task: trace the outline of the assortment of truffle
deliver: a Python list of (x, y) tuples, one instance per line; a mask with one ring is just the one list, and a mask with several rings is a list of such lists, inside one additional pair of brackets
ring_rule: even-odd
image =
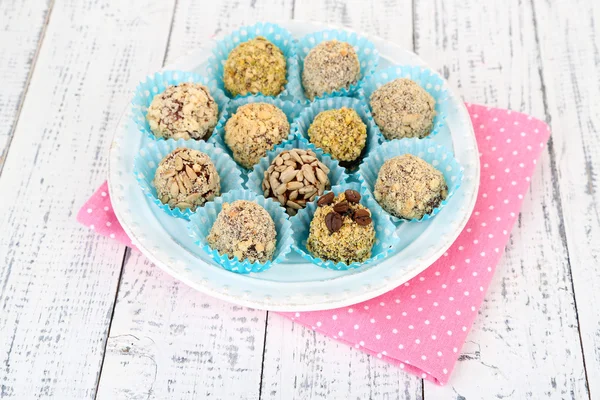
[[(316, 258), (349, 264), (369, 260), (375, 241), (375, 229), (370, 210), (360, 203), (361, 195), (352, 189), (335, 196), (333, 192), (323, 193), (331, 188), (328, 168), (312, 150), (296, 148), (282, 151), (274, 158), (262, 178), (263, 197), (275, 199), (292, 217), (319, 196), (310, 226), (306, 247)], [(443, 174), (421, 158), (407, 153), (387, 160), (380, 168), (373, 190), (374, 199), (391, 215), (405, 219), (419, 219), (433, 211), (448, 195), (448, 187)], [(146, 117), (152, 132), (158, 139), (208, 139), (217, 123), (219, 109), (208, 88), (200, 84), (187, 82), (168, 87), (152, 99)], [(277, 241), (275, 223), (265, 208), (251, 201), (240, 200), (224, 204), (206, 239), (211, 248), (228, 257), (263, 263), (273, 259)], [(209, 156), (199, 151), (187, 148), (178, 148), (162, 159), (156, 170), (153, 182), (159, 200), (173, 209), (194, 211), (221, 194), (220, 178)], [(374, 120), (386, 139), (424, 138), (432, 132), (435, 115), (435, 99), (411, 79), (397, 78), (377, 88), (368, 99)], [(286, 84), (287, 63), (283, 51), (264, 37), (259, 36), (239, 44), (232, 50), (224, 64), (222, 79), (224, 87), (231, 96), (260, 94), (276, 97), (283, 92)], [(252, 169), (268, 151), (288, 137), (291, 128), (286, 114), (274, 104), (255, 101), (238, 107), (225, 124), (223, 140), (238, 164), (247, 169)], [(303, 61), (301, 81), (306, 97), (311, 100), (357, 83), (361, 76), (360, 62), (353, 46), (341, 41), (331, 40), (322, 42), (310, 50)], [(346, 167), (358, 162), (365, 151), (367, 140), (367, 127), (355, 109), (344, 107), (321, 112), (314, 118), (307, 132), (309, 141)]]
[(420, 158), (411, 154), (405, 154), (385, 161), (379, 171), (374, 190), (374, 196), (383, 209), (398, 218), (411, 219), (421, 219), (425, 214), (429, 214), (448, 196), (448, 188), (442, 173)]
[(310, 141), (325, 152), (331, 155), (335, 159), (339, 160), (344, 166), (348, 166), (358, 160), (366, 146), (367, 134), (367, 127), (355, 110), (347, 107), (341, 107), (343, 108), (326, 110), (321, 112), (315, 117), (308, 130), (308, 134)]
[(196, 150), (185, 148), (177, 148), (161, 160), (156, 170), (153, 182), (157, 192), (157, 196), (163, 204), (167, 204), (171, 209), (178, 208), (182, 210), (188, 209), (194, 211), (198, 207), (213, 199), (221, 194), (220, 178), (213, 163), (208, 155)]
[(323, 194), (325, 190), (330, 189), (330, 181), (328, 177), (329, 168), (321, 162), (313, 151), (301, 149), (293, 149), (280, 152), (272, 161), (269, 167), (264, 173), (262, 184), (263, 195), (267, 198), (273, 198), (286, 208), (289, 215), (293, 216), (309, 202), (313, 201), (315, 197)]
[(264, 263), (272, 259), (276, 248), (276, 234), (275, 223), (267, 211), (261, 206), (253, 202), (245, 200), (238, 200), (231, 203), (224, 203), (207, 237), (207, 243), (211, 248), (216, 250), (222, 255), (226, 255), (230, 258), (236, 257), (239, 261), (246, 260)]
[(302, 83), (306, 97), (312, 100), (316, 97), (339, 90), (343, 88), (349, 88), (350, 84), (356, 84), (360, 77), (360, 63), (357, 55), (353, 47), (348, 43), (335, 40), (331, 40), (320, 43), (310, 50), (304, 60), (304, 65), (302, 73)]
[(286, 83), (286, 60), (282, 50), (261, 35), (240, 44), (231, 51), (225, 63), (222, 77), (225, 89), (233, 96), (261, 93), (268, 96), (277, 96), (283, 91)]
[(371, 251), (375, 241), (375, 230), (371, 216), (371, 211), (366, 207), (360, 204), (361, 195), (353, 190), (347, 190), (336, 197), (330, 192), (319, 199), (317, 203), (318, 207), (315, 212), (310, 225), (310, 229), (306, 246), (313, 255), (322, 259), (349, 264), (356, 262), (363, 262), (371, 257)]
[(217, 104), (206, 87), (200, 84), (187, 82), (173, 86), (169, 86), (161, 93), (154, 97), (148, 109), (146, 117), (151, 130), (156, 137), (168, 139), (208, 139), (217, 123), (219, 110)]
[(224, 141), (231, 151), (235, 160), (245, 168), (250, 169), (272, 148), (286, 139), (290, 131), (290, 125), (284, 112), (273, 104), (257, 102), (258, 103), (250, 103), (240, 106), (237, 110), (228, 120), (225, 127)]

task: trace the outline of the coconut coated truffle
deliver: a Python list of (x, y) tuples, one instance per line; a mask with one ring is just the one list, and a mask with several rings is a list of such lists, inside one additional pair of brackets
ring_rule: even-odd
[(250, 103), (239, 107), (234, 115), (230, 117), (225, 126), (225, 132), (224, 139), (226, 144), (232, 151), (234, 159), (245, 168), (250, 169), (271, 149), (289, 136), (290, 126), (284, 111), (269, 103)]
[(347, 88), (358, 81), (360, 77), (360, 63), (357, 55), (353, 47), (348, 43), (335, 40), (323, 42), (314, 47), (307, 55), (304, 60), (304, 66), (302, 74), (302, 82), (306, 96), (311, 100), (326, 93), (330, 93), (343, 88)]
[(198, 207), (213, 199), (221, 193), (220, 179), (215, 167), (208, 155), (194, 149), (178, 148), (166, 156), (159, 164), (155, 173), (154, 182), (158, 197), (163, 204), (168, 204), (171, 209), (178, 208), (182, 210), (189, 209), (193, 211)]
[(425, 214), (429, 214), (448, 196), (448, 188), (442, 173), (420, 158), (410, 154), (405, 154), (388, 160), (383, 164), (379, 171), (374, 190), (374, 197), (385, 210), (398, 218), (411, 219), (421, 219)]
[(156, 137), (168, 139), (208, 139), (217, 123), (219, 110), (217, 104), (206, 87), (200, 84), (187, 82), (172, 86), (168, 86), (165, 91), (155, 96), (150, 105), (146, 116), (151, 130)]
[(404, 78), (398, 78), (382, 86), (373, 92), (370, 98), (370, 102), (373, 118), (387, 140), (406, 138), (423, 138), (429, 135), (432, 129), (435, 115), (435, 99), (414, 81)]
[(236, 257), (240, 260), (258, 261), (262, 263), (272, 260), (276, 245), (276, 231), (274, 222), (267, 211), (259, 205), (250, 201), (238, 200), (231, 203), (224, 203), (208, 236), (207, 241), (210, 247), (218, 251), (221, 255), (226, 254), (230, 259)]
[(363, 262), (371, 257), (371, 251), (375, 241), (375, 230), (369, 209), (359, 203), (361, 194), (353, 190), (347, 190), (336, 197), (331, 192), (319, 199), (317, 208), (311, 222), (307, 244), (307, 249), (316, 257), (327, 260), (349, 264), (356, 262)]
[(345, 162), (351, 162), (358, 159), (366, 145), (367, 135), (367, 128), (356, 111), (350, 108), (342, 107), (343, 108), (323, 111), (316, 116), (308, 130), (308, 135), (311, 142), (331, 155), (335, 159)]
[(238, 45), (231, 51), (224, 65), (223, 80), (225, 88), (232, 96), (262, 93), (268, 96), (277, 96), (283, 91), (286, 83), (286, 60), (282, 51), (275, 45), (264, 37), (259, 36)]

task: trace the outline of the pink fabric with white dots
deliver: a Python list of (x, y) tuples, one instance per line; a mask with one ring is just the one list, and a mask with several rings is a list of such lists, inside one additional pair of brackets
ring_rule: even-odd
[[(468, 104), (481, 155), (481, 185), (474, 212), (465, 229), (446, 253), (428, 269), (410, 281), (386, 294), (360, 304), (329, 311), (280, 314), (317, 331), (392, 363), (407, 371), (440, 384), (447, 383), (463, 343), (480, 307), (496, 266), (502, 254), (517, 216), (537, 160), (549, 136), (549, 130), (545, 123), (520, 113)], [(127, 245), (131, 244), (112, 212), (105, 183), (84, 206), (77, 217), (85, 225), (92, 225), (98, 233), (112, 237)]]

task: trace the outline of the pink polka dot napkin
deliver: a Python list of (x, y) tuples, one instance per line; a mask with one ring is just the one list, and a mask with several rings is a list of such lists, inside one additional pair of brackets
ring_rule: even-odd
[[(425, 271), (400, 287), (369, 301), (340, 309), (305, 313), (282, 313), (280, 314), (335, 339), (394, 364), (407, 371), (439, 384), (447, 383), (461, 348), (480, 307), (496, 266), (502, 254), (517, 216), (537, 160), (549, 136), (549, 129), (545, 123), (524, 114), (482, 106), (468, 104), (481, 156), (481, 185), (474, 211), (465, 229), (446, 253)], [(105, 183), (83, 207), (78, 215), (78, 220), (101, 234), (116, 239), (129, 246), (131, 242), (118, 223), (111, 207)]]

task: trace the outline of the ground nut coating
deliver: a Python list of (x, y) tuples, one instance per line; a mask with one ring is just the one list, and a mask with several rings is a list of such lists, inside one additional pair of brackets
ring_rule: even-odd
[(433, 211), (447, 197), (448, 191), (446, 182), (442, 173), (420, 158), (410, 154), (406, 154), (387, 160), (380, 169), (374, 190), (374, 197), (385, 210), (398, 218), (413, 219), (419, 219)]
[(351, 162), (358, 159), (366, 145), (367, 137), (367, 128), (356, 111), (350, 108), (342, 107), (343, 108), (323, 111), (316, 116), (308, 130), (308, 135), (311, 142), (336, 159), (340, 161)]
[(290, 125), (284, 112), (274, 105), (267, 103), (250, 103), (239, 107), (234, 115), (230, 117), (225, 126), (225, 135), (224, 139), (226, 144), (231, 150), (233, 154), (233, 158), (241, 165), (246, 168), (251, 169), (268, 151), (281, 142), (289, 135), (290, 129)]
[(260, 36), (240, 44), (231, 51), (224, 65), (223, 80), (225, 88), (232, 96), (262, 93), (268, 96), (276, 96), (282, 92), (286, 83), (286, 60), (282, 51), (267, 39)]
[(262, 263), (272, 259), (276, 246), (276, 231), (274, 222), (267, 211), (261, 206), (253, 202), (244, 200), (238, 200), (231, 203), (224, 203), (222, 208), (207, 238), (207, 242), (211, 248), (217, 250), (221, 255), (225, 254), (230, 258), (236, 257), (240, 260), (258, 261)]
[(415, 82), (409, 79), (399, 78), (384, 85), (373, 92), (370, 98), (370, 104), (374, 120), (387, 140), (413, 137), (422, 138), (429, 135), (433, 127), (433, 121), (436, 114), (434, 98)]
[(360, 77), (360, 63), (354, 48), (348, 43), (335, 40), (331, 40), (319, 44), (309, 51), (304, 60), (304, 66), (302, 74), (302, 82), (306, 96), (311, 100), (326, 93), (330, 93), (343, 88), (347, 88), (358, 81)]
[(147, 114), (147, 118), (151, 131), (158, 138), (186, 139), (208, 139), (217, 123), (219, 110), (207, 87), (200, 84), (186, 82), (175, 86), (168, 86), (165, 91), (155, 96), (150, 104)]
[(171, 209), (178, 208), (182, 210), (189, 209), (193, 211), (198, 207), (220, 195), (220, 179), (215, 167), (208, 155), (196, 150), (184, 148), (178, 148), (163, 158), (156, 170), (153, 182), (157, 192), (157, 196), (163, 204), (168, 204)]

